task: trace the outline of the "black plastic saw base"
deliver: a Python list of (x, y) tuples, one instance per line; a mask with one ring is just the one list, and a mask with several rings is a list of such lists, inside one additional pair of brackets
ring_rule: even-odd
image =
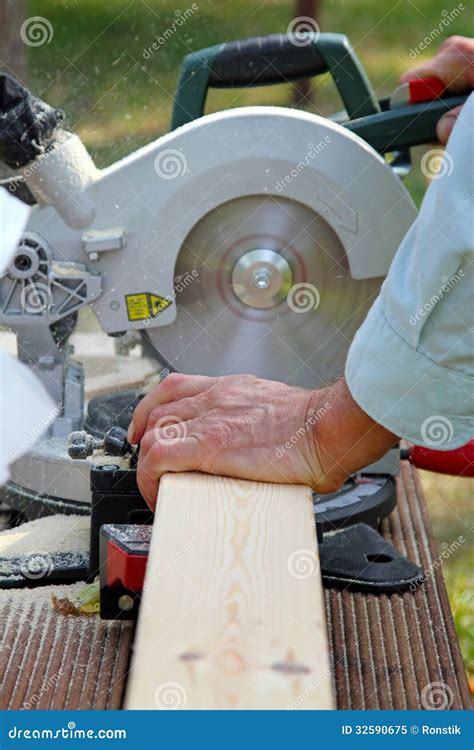
[(339, 531), (325, 535), (319, 547), (319, 555), (323, 584), (345, 589), (381, 593), (403, 591), (422, 582), (424, 578), (423, 570), (403, 556), (375, 530), (366, 524), (355, 524)]
[(46, 585), (70, 583), (86, 579), (89, 567), (89, 555), (78, 553), (62, 553), (52, 554), (36, 553), (26, 556), (11, 558), (0, 558), (0, 588), (5, 589), (31, 587)]

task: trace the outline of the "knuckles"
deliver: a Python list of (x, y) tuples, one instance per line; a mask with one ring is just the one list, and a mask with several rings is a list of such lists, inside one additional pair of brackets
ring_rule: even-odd
[(230, 425), (223, 421), (217, 420), (213, 420), (204, 425), (202, 440), (212, 451), (220, 447), (225, 447), (231, 442), (234, 431)]
[(174, 391), (187, 380), (190, 378), (182, 373), (173, 373), (168, 374), (158, 387), (163, 391), (168, 393), (172, 393)]

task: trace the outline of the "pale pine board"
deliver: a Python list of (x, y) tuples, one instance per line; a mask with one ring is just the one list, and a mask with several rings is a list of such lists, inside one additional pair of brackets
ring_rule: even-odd
[(127, 692), (126, 709), (284, 709), (288, 708), (321, 709), (334, 708), (321, 582), (317, 562), (315, 528), (310, 491), (308, 487), (251, 482), (191, 473), (166, 475), (161, 480), (149, 559)]

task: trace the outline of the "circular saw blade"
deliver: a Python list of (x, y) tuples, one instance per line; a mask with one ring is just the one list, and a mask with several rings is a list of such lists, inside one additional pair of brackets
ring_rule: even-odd
[[(220, 205), (203, 217), (192, 229), (184, 241), (177, 259), (175, 286), (177, 316), (172, 325), (149, 330), (147, 334), (165, 364), (177, 371), (193, 374), (222, 375), (249, 373), (306, 387), (320, 386), (342, 373), (349, 344), (378, 292), (380, 279), (354, 279), (349, 272), (346, 255), (338, 236), (324, 219), (310, 208), (294, 200), (265, 194), (243, 196)], [(274, 272), (274, 266), (266, 260), (277, 255), (285, 260), (284, 286), (270, 298), (276, 303), (257, 305), (260, 277), (256, 278), (251, 295), (241, 293), (240, 285), (236, 289), (234, 270), (240, 259), (253, 258), (256, 250), (263, 250), (262, 261), (256, 269)]]

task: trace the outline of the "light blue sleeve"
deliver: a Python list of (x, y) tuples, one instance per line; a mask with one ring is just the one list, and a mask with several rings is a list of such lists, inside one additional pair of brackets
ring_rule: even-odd
[[(365, 412), (392, 432), (416, 444), (446, 450), (462, 446), (474, 437), (474, 213), (473, 186), (474, 148), (474, 95), (470, 95), (450, 137), (439, 171), (428, 188), (418, 217), (403, 240), (379, 295), (351, 345), (346, 364), (346, 381), (353, 397)], [(437, 157), (437, 149), (428, 153), (428, 159)]]

